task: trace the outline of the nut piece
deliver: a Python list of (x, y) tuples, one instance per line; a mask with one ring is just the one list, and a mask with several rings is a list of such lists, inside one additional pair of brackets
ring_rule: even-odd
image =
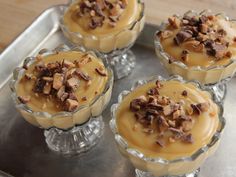
[(67, 99), (65, 105), (67, 111), (71, 112), (75, 111), (78, 107), (79, 105), (78, 101), (70, 99)]
[(105, 77), (106, 75), (107, 77), (107, 74), (104, 68), (96, 68), (95, 71), (100, 75)]
[(64, 68), (64, 66), (68, 68), (73, 67), (75, 67), (75, 64), (72, 62), (67, 60), (63, 60), (62, 64), (63, 66)]
[(73, 77), (69, 79), (69, 81), (68, 79), (66, 83), (68, 87), (72, 89), (72, 90), (76, 90), (79, 86), (79, 80), (76, 78)]
[(50, 94), (52, 85), (51, 83), (46, 83), (45, 87), (44, 85), (43, 93), (47, 95)]
[(173, 35), (173, 32), (169, 30), (164, 30), (166, 31), (161, 31), (157, 33), (157, 36), (160, 37), (161, 41), (162, 40), (169, 38)]
[(180, 26), (180, 20), (176, 17), (172, 17), (168, 18), (168, 21), (171, 27), (175, 28), (173, 29), (178, 29)]
[(31, 98), (31, 96), (19, 96), (18, 98), (21, 103), (25, 104), (29, 102)]
[(53, 77), (53, 88), (57, 90), (58, 90), (62, 87), (64, 78), (62, 74), (56, 73), (55, 73)]

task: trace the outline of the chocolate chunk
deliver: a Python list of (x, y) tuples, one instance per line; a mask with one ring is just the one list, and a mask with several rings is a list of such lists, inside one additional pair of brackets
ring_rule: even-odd
[(38, 93), (42, 93), (45, 85), (46, 85), (46, 81), (40, 78), (41, 79), (37, 79), (35, 83), (34, 90), (34, 92)]
[(174, 42), (178, 45), (179, 45), (192, 37), (192, 34), (190, 32), (186, 31), (180, 31), (180, 33), (179, 31), (174, 39)]
[(182, 96), (186, 97), (188, 94), (188, 93), (185, 89), (182, 93)]
[(219, 58), (223, 58), (224, 57), (225, 49), (226, 51), (226, 46), (221, 44), (213, 43), (208, 43), (207, 47), (206, 45), (207, 49), (207, 54), (215, 57), (219, 59)]
[(19, 96), (18, 99), (21, 103), (25, 104), (29, 102), (31, 100), (31, 96)]

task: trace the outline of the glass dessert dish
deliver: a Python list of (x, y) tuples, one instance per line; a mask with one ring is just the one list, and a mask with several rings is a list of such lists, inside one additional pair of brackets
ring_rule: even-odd
[(144, 12), (144, 3), (140, 0), (124, 0), (110, 1), (94, 0), (90, 1), (82, 0), (71, 0), (71, 2), (64, 10), (64, 14), (60, 21), (61, 28), (64, 34), (72, 43), (85, 49), (94, 51), (97, 55), (105, 60), (113, 70), (115, 79), (120, 79), (130, 74), (135, 65), (135, 56), (129, 49), (133, 46), (137, 38), (143, 29), (145, 21)]
[(222, 102), (218, 102), (215, 98), (214, 93), (206, 87), (202, 86), (197, 82), (193, 81), (185, 81), (179, 76), (173, 76), (168, 79), (165, 79), (159, 76), (155, 76), (146, 80), (140, 80), (134, 84), (130, 91), (125, 91), (121, 92), (118, 98), (118, 103), (113, 105), (111, 109), (112, 115), (112, 119), (110, 122), (110, 126), (114, 134), (116, 143), (122, 155), (128, 159), (136, 169), (136, 177), (197, 177), (200, 171), (200, 167), (208, 157), (212, 155), (216, 150), (220, 142), (220, 138), (225, 126), (225, 120), (223, 117), (223, 111)]
[(236, 70), (236, 60), (235, 56), (236, 42), (236, 25), (235, 21), (222, 14), (217, 14), (215, 15), (210, 12), (205, 10), (199, 14), (193, 11), (189, 11), (182, 16), (174, 16), (169, 18), (167, 23), (163, 23), (160, 31), (157, 31), (154, 41), (155, 41), (155, 47), (156, 53), (161, 62), (171, 75), (179, 75), (188, 80), (196, 80), (212, 89), (215, 93), (219, 100), (224, 100), (226, 93), (226, 82), (232, 78)]
[(23, 66), (15, 69), (13, 73), (13, 79), (10, 85), (13, 100), (17, 109), (21, 114), (24, 119), (33, 125), (44, 129), (44, 133), (47, 145), (51, 149), (57, 152), (67, 155), (79, 154), (87, 151), (92, 147), (97, 144), (103, 133), (104, 125), (101, 114), (109, 102), (111, 97), (113, 82), (113, 74), (111, 69), (103, 64), (101, 59), (97, 58), (95, 54), (91, 52), (80, 52), (77, 48), (71, 49), (64, 45), (52, 51), (44, 49), (40, 51), (36, 57), (29, 57), (24, 60)]

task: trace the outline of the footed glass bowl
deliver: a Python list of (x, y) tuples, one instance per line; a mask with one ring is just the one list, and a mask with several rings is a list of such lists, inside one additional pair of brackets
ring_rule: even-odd
[[(134, 44), (136, 40), (141, 32), (143, 28), (145, 23), (144, 8), (144, 4), (142, 0), (136, 0), (141, 4), (142, 8), (140, 12), (139, 18), (117, 33), (100, 36), (90, 35), (83, 35), (78, 32), (72, 32), (67, 26), (64, 22), (63, 15), (60, 20), (60, 25), (63, 32), (66, 37), (74, 44), (86, 50), (91, 50), (95, 52), (99, 57), (103, 58), (108, 65), (113, 69), (115, 79), (120, 79), (130, 74), (133, 69), (134, 69), (136, 62), (135, 56), (131, 50), (129, 50)], [(76, 2), (75, 0), (70, 0), (70, 2), (64, 10), (64, 14), (72, 4)]]
[[(231, 58), (230, 62), (226, 65), (209, 67), (205, 68), (198, 66), (193, 67), (189, 67), (182, 62), (177, 60), (173, 60), (171, 56), (167, 53), (164, 50), (160, 41), (160, 39), (157, 34), (159, 31), (159, 29), (156, 33), (155, 38), (154, 36), (155, 49), (157, 56), (160, 60), (163, 65), (167, 70), (170, 75), (178, 75), (182, 76), (185, 80), (196, 80), (208, 87), (214, 91), (217, 97), (218, 101), (224, 100), (227, 91), (226, 87), (226, 83), (233, 77), (236, 71), (236, 58)], [(191, 16), (198, 15), (205, 15), (203, 14), (209, 15), (213, 15), (209, 10), (205, 10), (198, 14), (197, 12), (191, 10), (185, 13), (184, 16), (187, 15)], [(216, 16), (221, 16), (225, 18), (225, 20), (230, 21), (235, 21), (230, 19), (226, 16), (222, 14), (216, 14)], [(167, 24), (166, 23), (162, 23), (160, 32), (163, 28), (164, 30)]]
[[(13, 79), (10, 84), (12, 95), (11, 95), (17, 109), (21, 114), (24, 119), (31, 124), (40, 128), (44, 129), (45, 140), (47, 144), (50, 149), (60, 153), (68, 155), (79, 154), (88, 151), (92, 147), (98, 143), (103, 133), (104, 125), (101, 114), (106, 107), (110, 100), (112, 92), (113, 82), (113, 73), (111, 69), (107, 68), (109, 77), (104, 90), (101, 94), (96, 96), (89, 105), (80, 106), (73, 112), (59, 112), (55, 114), (51, 114), (47, 112), (36, 112), (26, 105), (19, 101), (18, 96), (16, 90), (18, 82), (22, 77), (25, 71), (24, 67), (19, 67), (14, 70), (13, 75)], [(77, 47), (71, 50), (71, 49), (63, 44), (52, 51), (44, 49), (40, 51), (37, 57), (29, 57), (24, 60), (24, 66), (29, 66), (34, 62), (38, 56), (44, 56), (50, 55), (62, 51), (78, 51)], [(93, 53), (89, 52), (87, 53), (94, 55)]]
[[(165, 79), (159, 76), (155, 76), (145, 80), (140, 80), (136, 82), (130, 91), (125, 91), (121, 92), (118, 98), (118, 103), (113, 105), (111, 108), (112, 119), (110, 122), (110, 127), (114, 135), (116, 143), (122, 155), (128, 159), (133, 165), (136, 169), (136, 177), (198, 177), (200, 171), (200, 167), (208, 157), (212, 155), (217, 149), (219, 145), (221, 136), (225, 126), (225, 120), (223, 116), (223, 109), (222, 102), (218, 102), (213, 92), (206, 87), (201, 86), (198, 82), (189, 82), (185, 81), (179, 76), (173, 76), (168, 79)], [(202, 90), (210, 92), (212, 96), (213, 101), (219, 106), (219, 119), (220, 123), (217, 131), (213, 136), (208, 144), (207, 144), (202, 147), (189, 157), (184, 157), (176, 159), (170, 160), (165, 159), (161, 158), (151, 158), (146, 156), (141, 152), (134, 148), (130, 147), (129, 142), (118, 132), (116, 120), (116, 116), (117, 110), (119, 106), (125, 97), (136, 88), (149, 82), (157, 81), (156, 80), (162, 81), (175, 80), (179, 81), (183, 83), (192, 83)]]

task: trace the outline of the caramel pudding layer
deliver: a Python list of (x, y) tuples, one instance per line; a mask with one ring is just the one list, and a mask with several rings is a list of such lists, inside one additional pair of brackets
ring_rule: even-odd
[(45, 112), (52, 114), (63, 111), (73, 112), (74, 111), (81, 106), (90, 104), (96, 96), (100, 95), (104, 91), (108, 78), (108, 73), (101, 61), (92, 55), (76, 51), (71, 51), (69, 52), (61, 52), (43, 57), (37, 57), (36, 61), (28, 67), (24, 66), (26, 70), (22, 78), (18, 81), (16, 89), (19, 100), (24, 103), (34, 111)]
[(134, 22), (139, 19), (140, 14), (141, 10), (141, 4), (136, 0), (78, 0), (77, 2), (71, 5), (67, 11), (64, 16), (64, 22), (67, 27), (72, 31), (81, 33), (83, 35), (94, 35), (99, 36), (106, 35), (115, 34), (119, 32), (130, 25)]
[(205, 15), (193, 16), (183, 15), (185, 16), (181, 18), (174, 16), (168, 19), (169, 22), (165, 30), (158, 33), (158, 37), (160, 37), (161, 43), (164, 50), (167, 53), (171, 56), (170, 62), (177, 60), (182, 62), (190, 67), (193, 66), (209, 67), (212, 66), (220, 66), (228, 64), (232, 58), (236, 57), (236, 23), (226, 20), (225, 17), (220, 16), (208, 15), (210, 16)]
[(199, 149), (210, 142), (211, 139), (216, 132), (219, 126), (218, 111), (218, 106), (212, 101), (209, 93), (202, 91), (192, 84), (188, 83), (181, 83), (178, 81), (157, 81), (148, 83), (137, 88), (124, 98), (117, 111), (116, 120), (119, 134), (126, 139), (130, 147), (138, 150), (143, 153), (148, 157), (159, 157), (170, 160), (182, 157), (190, 156)]

